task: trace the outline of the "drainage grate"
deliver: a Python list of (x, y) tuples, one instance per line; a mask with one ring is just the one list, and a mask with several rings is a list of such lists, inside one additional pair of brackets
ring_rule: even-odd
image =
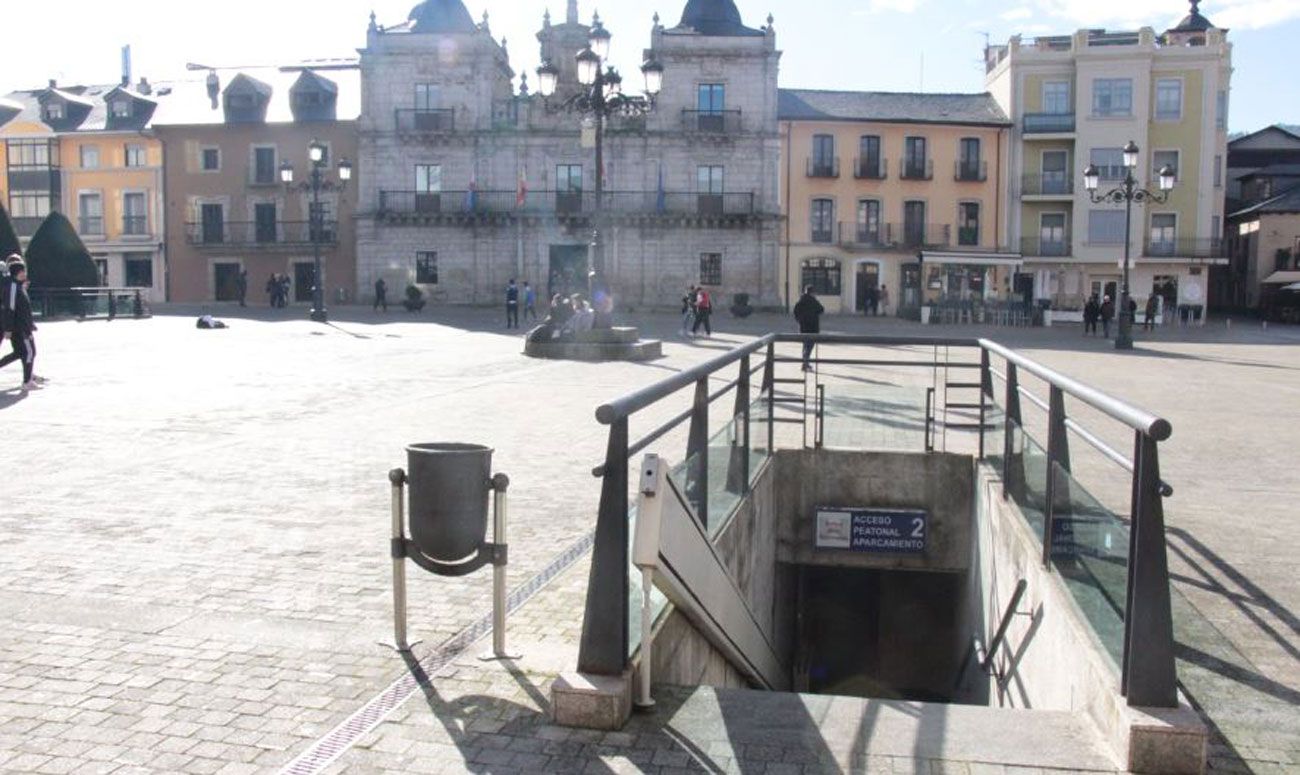
[[(284, 767), (279, 775), (316, 775), (340, 757), (367, 733), (377, 727), (394, 711), (419, 690), (419, 680), (408, 672), (393, 683)], [(552, 560), (548, 566), (507, 596), (507, 613), (513, 613), (593, 547), (594, 530)], [(474, 643), (491, 632), (492, 616), (491, 611), (444, 643), (418, 663), (426, 675), (432, 675), (459, 656)]]

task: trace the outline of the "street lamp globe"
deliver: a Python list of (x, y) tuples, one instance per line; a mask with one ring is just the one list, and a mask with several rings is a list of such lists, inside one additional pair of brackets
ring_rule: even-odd
[(1162, 191), (1170, 191), (1175, 187), (1176, 181), (1176, 171), (1170, 166), (1166, 164), (1159, 172), (1159, 186)]
[(559, 71), (557, 67), (548, 60), (543, 62), (541, 66), (536, 70), (539, 81), (539, 91), (544, 98), (548, 98), (554, 94), (558, 85)]
[(319, 142), (313, 141), (309, 146), (309, 159), (314, 164), (320, 164), (325, 159), (325, 146)]
[(641, 69), (645, 79), (645, 90), (648, 95), (652, 97), (656, 96), (661, 92), (664, 78), (664, 66), (654, 59), (645, 61)]
[(1090, 163), (1083, 172), (1085, 189), (1090, 192), (1094, 192), (1098, 189), (1100, 181), (1100, 176), (1098, 168)]
[(1129, 141), (1123, 149), (1123, 162), (1126, 167), (1132, 169), (1138, 167), (1138, 161), (1139, 149), (1135, 142)]
[(585, 49), (576, 56), (578, 80), (583, 86), (590, 86), (595, 83), (598, 76), (601, 63), (601, 58), (590, 49)]
[(283, 184), (288, 185), (293, 183), (294, 175), (294, 170), (293, 166), (290, 162), (286, 161), (281, 164), (279, 171), (280, 179)]
[(611, 33), (603, 27), (598, 15), (593, 17), (593, 24), (589, 38), (589, 47), (602, 61), (608, 57), (610, 50)]
[(353, 172), (353, 165), (348, 159), (344, 158), (338, 162), (338, 176), (341, 181), (346, 183), (351, 180)]

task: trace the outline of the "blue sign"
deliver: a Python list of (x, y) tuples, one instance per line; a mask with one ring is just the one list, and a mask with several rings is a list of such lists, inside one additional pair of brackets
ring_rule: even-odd
[(920, 510), (883, 509), (818, 508), (817, 514), (816, 549), (822, 549), (887, 554), (924, 554), (928, 538), (928, 513)]

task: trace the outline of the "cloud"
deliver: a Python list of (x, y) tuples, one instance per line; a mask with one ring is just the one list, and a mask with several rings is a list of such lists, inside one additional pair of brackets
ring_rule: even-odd
[(885, 13), (891, 13), (910, 14), (916, 12), (925, 0), (867, 0), (866, 8), (855, 12), (856, 15), (873, 15)]
[[(1170, 0), (1037, 0), (1038, 9), (1045, 14), (1067, 20), (1078, 27), (1133, 27), (1149, 26), (1161, 30), (1176, 23), (1187, 13), (1185, 8), (1171, 14)], [(1216, 26), (1233, 29), (1258, 29), (1300, 18), (1300, 3), (1293, 0), (1218, 0), (1200, 9)], [(1017, 13), (1020, 9), (1006, 13)]]
[(1007, 11), (1001, 14), (1001, 19), (1008, 21), (1016, 21), (1030, 18), (1034, 16), (1034, 11), (1027, 7), (1022, 6)]

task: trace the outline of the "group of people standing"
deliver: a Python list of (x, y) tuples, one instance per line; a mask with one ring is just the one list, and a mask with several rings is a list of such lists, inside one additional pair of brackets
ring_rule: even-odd
[(692, 285), (682, 299), (682, 317), (681, 336), (689, 338), (697, 337), (701, 328), (705, 330), (707, 338), (712, 336), (711, 318), (713, 310), (711, 296), (705, 288)]
[(45, 380), (33, 374), (36, 351), (34, 335), (37, 329), (28, 290), (27, 268), (20, 255), (8, 256), (5, 262), (5, 270), (0, 279), (0, 344), (9, 338), (12, 352), (0, 359), (0, 369), (21, 361), (23, 372), (21, 390), (28, 391), (39, 389)]
[[(536, 322), (537, 318), (536, 303), (536, 292), (529, 282), (525, 281), (521, 288), (518, 284), (516, 279), (512, 278), (508, 283), (505, 293), (507, 329), (517, 329), (521, 328), (520, 319), (520, 307), (523, 306), (523, 317), (526, 322)], [(557, 294), (551, 303), (554, 309), (555, 299), (564, 298)], [(568, 306), (573, 306), (571, 301)], [(574, 299), (578, 298), (575, 294)]]
[[(1102, 298), (1095, 294), (1086, 302), (1083, 313), (1085, 326), (1084, 335), (1097, 335), (1099, 322), (1101, 324), (1103, 337), (1109, 339), (1112, 322), (1116, 319), (1117, 305), (1108, 294)], [(1157, 303), (1153, 294), (1147, 305), (1145, 326), (1147, 330), (1153, 330)], [(1128, 314), (1131, 321), (1135, 321), (1137, 312), (1137, 302), (1130, 297), (1128, 301)]]
[(863, 312), (867, 316), (875, 317), (883, 314), (888, 316), (888, 311), (890, 298), (887, 286), (882, 285), (878, 287), (870, 287), (866, 290), (863, 308)]
[(291, 285), (291, 281), (288, 275), (274, 274), (268, 279), (266, 286), (266, 292), (269, 298), (270, 306), (274, 308), (283, 308), (288, 306), (289, 296)]

